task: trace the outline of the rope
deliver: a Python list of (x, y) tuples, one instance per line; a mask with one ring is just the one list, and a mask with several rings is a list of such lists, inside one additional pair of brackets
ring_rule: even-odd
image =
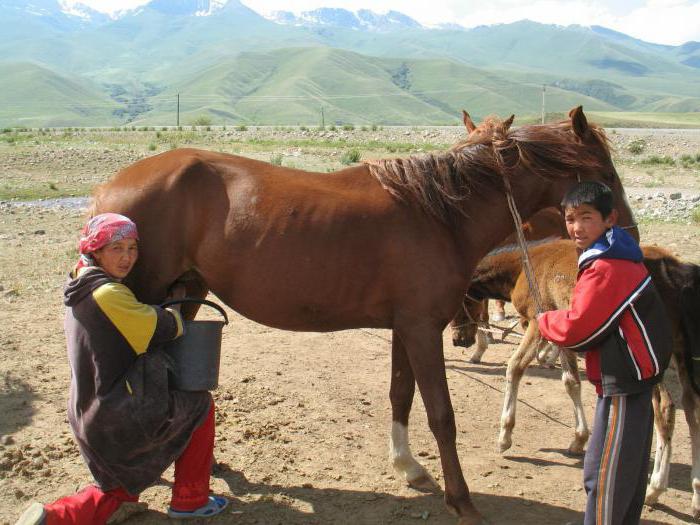
[[(543, 313), (544, 311), (541, 295), (537, 281), (535, 278), (524, 234), (522, 220), (513, 197), (510, 181), (506, 174), (502, 173), (503, 178), (506, 191), (506, 197), (510, 211), (514, 221), (516, 235), (522, 254), (523, 266), (530, 290), (530, 294), (535, 304), (537, 315)], [(559, 353), (562, 370), (566, 373), (571, 373), (571, 369), (564, 353), (560, 351)], [(555, 346), (559, 351), (559, 348)]]

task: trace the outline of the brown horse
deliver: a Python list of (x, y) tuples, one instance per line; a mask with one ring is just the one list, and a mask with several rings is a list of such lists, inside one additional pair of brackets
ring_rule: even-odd
[(414, 459), (408, 445), (408, 421), (416, 383), (424, 400), (430, 428), (438, 443), (445, 483), (445, 501), (465, 525), (483, 521), (471, 500), (457, 454), (455, 421), (445, 374), (441, 332), (456, 312), (477, 262), (513, 229), (504, 194), (504, 177), (510, 178), (516, 203), (525, 219), (541, 208), (556, 205), (575, 180), (603, 180), (612, 187), (622, 224), (632, 224), (632, 217), (602, 129), (588, 123), (580, 106), (571, 111), (569, 119), (558, 123), (509, 129), (507, 124), (493, 121), (493, 128), (482, 140), (458, 143), (449, 152), (373, 162), (330, 173), (305, 172), (231, 155), (191, 149), (176, 150), (138, 161), (96, 191), (94, 212), (120, 212), (135, 220), (142, 238), (140, 259), (126, 282), (143, 302), (161, 302), (172, 283), (185, 278), (189, 294), (204, 295), (208, 289), (237, 312), (260, 323), (285, 330), (326, 331), (366, 327), (393, 329), (390, 399), (393, 419), (391, 445), (394, 466), (416, 487), (438, 487), (425, 468)]
[[(557, 238), (567, 238), (567, 233), (563, 217), (558, 207), (550, 207), (539, 211), (523, 224), (523, 231), (526, 240), (531, 241), (552, 237)], [(463, 110), (463, 122), (468, 134), (468, 140), (475, 142), (483, 142), (495, 131), (494, 122), (488, 117), (483, 121), (481, 126), (477, 126), (467, 112)], [(493, 317), (493, 321), (501, 321), (505, 319), (505, 302), (501, 300), (495, 300), (496, 308)], [(478, 320), (485, 325), (489, 323), (488, 300), (485, 300), (482, 311), (482, 317)], [(515, 231), (499, 244), (505, 246), (515, 243), (517, 239)], [(463, 342), (458, 338), (453, 340), (454, 346), (464, 346)], [(488, 338), (484, 333), (479, 332), (485, 342)], [(476, 355), (472, 357), (472, 362), (478, 362)], [(453, 334), (457, 332), (453, 328)], [(454, 322), (450, 324), (454, 327)]]
[[(476, 322), (484, 327), (489, 325), (488, 299), (484, 299), (481, 307), (474, 305), (460, 309), (455, 317), (450, 323), (453, 345), (467, 347), (473, 344), (476, 336), (477, 349), (469, 360), (473, 363), (479, 363), (489, 343), (493, 341), (489, 334), (480, 329), (474, 334), (467, 336), (472, 330), (471, 322)], [(533, 241), (545, 239), (551, 240), (568, 237), (563, 216), (558, 207), (550, 207), (539, 211), (523, 224), (523, 231), (526, 241)], [(495, 299), (495, 311), (492, 321), (501, 321), (505, 319), (504, 305), (506, 301), (499, 299)], [(513, 231), (499, 246), (510, 246), (518, 241)], [(470, 312), (478, 316), (470, 319)]]
[[(691, 474), (693, 491), (692, 510), (695, 517), (700, 516), (700, 396), (692, 386), (689, 371), (693, 371), (692, 356), (700, 353), (700, 266), (681, 262), (665, 250), (654, 246), (642, 246), (644, 262), (665, 305), (673, 326), (673, 363), (678, 375), (682, 391), (682, 403), (689, 428), (693, 466)], [(525, 370), (543, 343), (534, 320), (536, 312), (522, 267), (519, 248), (512, 247), (484, 257), (475, 270), (469, 294), (479, 298), (509, 297), (527, 327), (525, 336), (509, 361), (506, 376), (507, 380), (499, 440), (501, 451), (510, 448), (515, 420), (515, 410), (519, 385)], [(566, 240), (532, 246), (529, 251), (546, 309), (567, 308), (577, 273), (577, 255), (573, 242)], [(654, 467), (647, 490), (646, 504), (654, 504), (667, 487), (670, 466), (671, 444), (675, 418), (673, 402), (665, 383), (671, 379), (667, 374), (663, 383), (657, 386), (653, 396), (656, 436), (656, 451)], [(568, 449), (573, 453), (581, 453), (589, 435), (580, 395), (580, 384), (575, 354), (564, 351), (573, 373), (563, 373), (562, 378), (575, 406), (575, 437)], [(466, 306), (473, 316), (478, 316), (480, 305), (468, 300)], [(476, 323), (469, 323), (469, 332), (464, 335), (471, 338), (476, 330)]]

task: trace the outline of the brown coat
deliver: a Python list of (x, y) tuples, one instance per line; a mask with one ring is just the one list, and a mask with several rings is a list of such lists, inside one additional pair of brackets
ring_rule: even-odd
[(93, 476), (103, 490), (121, 487), (133, 494), (137, 494), (158, 480), (165, 469), (182, 454), (193, 432), (206, 416), (212, 399), (208, 393), (171, 391), (168, 387), (169, 356), (157, 346), (178, 336), (178, 319), (168, 311), (139, 303), (127, 288), (111, 278), (99, 268), (88, 268), (66, 285), (64, 301), (66, 305), (65, 328), (69, 361), (72, 373), (68, 411), (69, 421), (83, 456)]

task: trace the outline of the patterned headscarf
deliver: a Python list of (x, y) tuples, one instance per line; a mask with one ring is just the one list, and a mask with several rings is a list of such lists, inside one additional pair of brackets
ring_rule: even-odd
[(127, 217), (116, 213), (104, 213), (96, 216), (89, 220), (81, 232), (81, 236), (78, 247), (80, 255), (80, 258), (76, 266), (76, 271), (85, 266), (93, 266), (96, 264), (91, 254), (110, 243), (125, 239), (139, 239), (137, 228), (134, 222)]

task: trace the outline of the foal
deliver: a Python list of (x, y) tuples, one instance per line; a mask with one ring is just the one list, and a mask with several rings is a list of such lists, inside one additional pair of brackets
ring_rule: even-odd
[[(700, 266), (682, 262), (663, 249), (655, 246), (643, 246), (644, 262), (666, 307), (673, 326), (673, 360), (682, 389), (682, 402), (692, 442), (692, 510), (695, 517), (700, 517), (700, 396), (692, 381), (693, 365), (692, 356), (700, 354)], [(524, 338), (509, 361), (506, 374), (507, 379), (499, 442), (501, 452), (511, 447), (519, 383), (526, 368), (541, 348), (547, 344), (540, 336), (535, 319), (536, 311), (522, 267), (520, 252), (515, 248), (501, 251), (485, 257), (477, 267), (468, 294), (475, 298), (510, 298), (526, 329)], [(560, 240), (531, 247), (530, 254), (545, 309), (567, 308), (577, 273), (576, 253), (572, 241)], [(667, 488), (670, 465), (671, 443), (675, 420), (674, 405), (666, 385), (662, 383), (655, 388), (653, 400), (656, 437), (656, 451), (654, 467), (647, 490), (646, 503), (652, 505)], [(575, 436), (568, 449), (573, 454), (581, 454), (589, 435), (580, 395), (580, 382), (575, 354), (562, 348), (562, 357), (567, 359), (571, 372), (563, 372), (562, 379), (575, 407)], [(465, 298), (465, 309), (474, 316), (478, 316), (480, 305)], [(472, 339), (477, 325), (469, 322), (466, 337)]]

